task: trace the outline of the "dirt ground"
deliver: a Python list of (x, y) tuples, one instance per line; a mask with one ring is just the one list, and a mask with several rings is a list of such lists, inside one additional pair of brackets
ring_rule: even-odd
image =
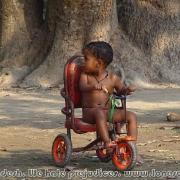
[[(180, 128), (180, 121), (174, 122), (168, 122), (166, 118), (167, 112), (173, 112), (180, 113), (180, 87), (169, 85), (158, 87), (153, 85), (151, 89), (138, 89), (133, 95), (128, 97), (127, 102), (127, 108), (137, 114), (138, 118), (138, 136), (137, 149), (144, 160), (144, 164), (136, 165), (132, 172), (141, 174), (125, 174), (117, 173), (114, 168), (111, 161), (107, 163), (100, 162), (96, 155), (95, 151), (77, 153), (73, 153), (68, 166), (74, 167), (73, 171), (64, 170), (59, 168), (54, 165), (51, 155), (51, 150), (53, 141), (56, 136), (61, 133), (66, 133), (64, 126), (65, 116), (61, 113), (61, 109), (64, 105), (64, 101), (58, 92), (60, 88), (42, 89), (33, 88), (23, 89), (16, 88), (8, 89), (1, 89), (0, 94), (0, 169), (0, 179), (17, 179), (21, 180), (42, 179), (122, 179), (122, 180), (129, 179), (180, 179)], [(79, 134), (72, 133), (72, 138), (73, 147), (77, 147), (84, 146), (95, 138), (95, 133)], [(90, 177), (90, 171), (97, 172), (96, 177)], [(148, 173), (143, 177), (143, 171)], [(74, 178), (73, 172), (77, 172)], [(108, 174), (103, 172), (112, 172)]]

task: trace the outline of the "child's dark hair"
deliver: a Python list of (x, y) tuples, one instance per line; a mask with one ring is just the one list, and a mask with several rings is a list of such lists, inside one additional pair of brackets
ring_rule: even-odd
[(102, 41), (97, 41), (95, 42), (91, 42), (84, 47), (84, 51), (86, 49), (90, 51), (91, 51), (92, 54), (97, 58), (102, 60), (107, 66), (112, 62), (113, 58), (113, 50), (111, 46), (107, 43)]

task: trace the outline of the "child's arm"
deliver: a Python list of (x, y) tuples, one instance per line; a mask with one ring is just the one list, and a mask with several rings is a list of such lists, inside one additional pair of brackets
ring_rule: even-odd
[(91, 85), (93, 84), (88, 84), (87, 75), (87, 74), (83, 72), (80, 77), (79, 83), (79, 87), (81, 91), (87, 91), (98, 90), (102, 90), (102, 85), (100, 84), (95, 84)]
[(136, 89), (136, 87), (132, 85), (130, 86), (126, 86), (124, 85), (121, 90), (120, 93), (120, 94), (125, 95), (127, 91), (128, 91), (127, 95), (131, 95)]
[(87, 77), (87, 73), (86, 75), (83, 71), (80, 76), (79, 85), (79, 87), (81, 91), (91, 91), (92, 89), (92, 85), (88, 84)]
[(127, 96), (128, 95), (129, 95), (133, 93), (136, 89), (136, 87), (132, 85), (130, 86), (126, 86), (123, 84), (121, 82), (118, 76), (113, 77), (115, 78), (115, 88), (118, 94), (123, 95), (125, 95), (128, 90)]

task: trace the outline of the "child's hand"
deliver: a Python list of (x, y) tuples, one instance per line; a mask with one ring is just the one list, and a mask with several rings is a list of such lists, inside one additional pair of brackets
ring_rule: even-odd
[(128, 92), (129, 90), (128, 95), (131, 95), (136, 89), (136, 87), (132, 85), (130, 86), (128, 86), (127, 88)]
[(98, 83), (99, 84), (94, 84), (93, 86), (93, 90), (102, 90), (102, 84)]

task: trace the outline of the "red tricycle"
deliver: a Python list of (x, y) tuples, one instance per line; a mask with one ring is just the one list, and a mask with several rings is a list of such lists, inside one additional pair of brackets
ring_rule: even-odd
[[(133, 137), (128, 136), (127, 127), (126, 116), (125, 112), (125, 123), (121, 123), (107, 122), (107, 125), (111, 139), (117, 144), (113, 150), (112, 154), (107, 153), (101, 138), (98, 134), (96, 124), (90, 124), (83, 122), (82, 118), (75, 118), (75, 108), (81, 108), (81, 92), (79, 89), (79, 79), (80, 75), (83, 70), (82, 63), (83, 55), (73, 55), (67, 62), (64, 68), (64, 88), (60, 92), (61, 96), (65, 99), (65, 107), (61, 108), (62, 113), (66, 116), (65, 125), (66, 130), (67, 128), (67, 134), (63, 133), (56, 136), (53, 143), (52, 148), (52, 155), (55, 165), (62, 168), (68, 163), (73, 152), (77, 152), (95, 150), (98, 157), (100, 161), (105, 162), (109, 162), (111, 159), (115, 168), (121, 172), (127, 171), (128, 170), (132, 170), (136, 163), (137, 155), (136, 147), (132, 141), (134, 141)], [(72, 147), (71, 131), (72, 129), (75, 133), (82, 134), (89, 132), (96, 132), (96, 139), (83, 147), (75, 148)], [(117, 108), (121, 108), (126, 109), (126, 96), (120, 96), (115, 93), (113, 95), (113, 99), (119, 99), (121, 102), (121, 107), (114, 107)], [(121, 130), (124, 125), (126, 125), (126, 133), (122, 133)]]

